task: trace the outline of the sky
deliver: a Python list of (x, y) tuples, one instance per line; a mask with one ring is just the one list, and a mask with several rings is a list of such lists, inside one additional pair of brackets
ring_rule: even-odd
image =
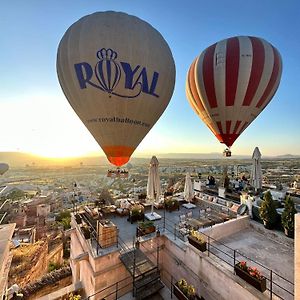
[(236, 141), (232, 148), (233, 154), (251, 155), (257, 145), (263, 155), (300, 154), (300, 103), (299, 98), (300, 84), (300, 2), (295, 0), (285, 1), (242, 1), (237, 0), (219, 1), (186, 1), (156, 0), (148, 1), (122, 0), (106, 1), (53, 0), (49, 1), (31, 0), (10, 0), (1, 3), (0, 18), (1, 41), (0, 46), (0, 126), (1, 130), (0, 151), (9, 151), (28, 152), (49, 157), (64, 157), (103, 152), (69, 105), (60, 87), (56, 72), (56, 57), (58, 44), (68, 27), (83, 16), (98, 11), (121, 11), (138, 17), (148, 22), (161, 33), (171, 48), (176, 67), (176, 80), (174, 93), (168, 106), (162, 116), (137, 148), (133, 156), (148, 156), (163, 153), (201, 153), (222, 152), (225, 146), (219, 143), (216, 138), (190, 107), (185, 94), (185, 83), (187, 71), (194, 58), (210, 45), (225, 38), (240, 35), (250, 35), (264, 38), (275, 46), (281, 54), (283, 62), (283, 71), (280, 86), (272, 101)]

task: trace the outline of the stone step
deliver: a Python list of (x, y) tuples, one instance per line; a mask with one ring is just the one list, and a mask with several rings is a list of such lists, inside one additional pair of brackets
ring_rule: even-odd
[(148, 274), (144, 275), (144, 276), (142, 275), (136, 279), (135, 284), (134, 284), (136, 289), (139, 289), (144, 286), (152, 282), (153, 281), (160, 279), (160, 275), (156, 268), (155, 270), (154, 270)]
[[(151, 284), (146, 285), (145, 287), (136, 294), (136, 300), (140, 300), (145, 299), (148, 297), (153, 295), (157, 293), (164, 287), (163, 283), (159, 280), (158, 280), (156, 281), (155, 281)], [(153, 297), (150, 298), (153, 299)]]

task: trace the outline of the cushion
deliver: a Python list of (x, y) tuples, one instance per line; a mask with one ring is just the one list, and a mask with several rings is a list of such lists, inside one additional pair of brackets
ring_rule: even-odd
[(232, 211), (236, 213), (237, 213), (237, 211), (240, 205), (236, 204), (233, 204), (231, 208), (229, 209)]
[(226, 206), (230, 208), (231, 206), (232, 208), (233, 203), (230, 201), (226, 201)]

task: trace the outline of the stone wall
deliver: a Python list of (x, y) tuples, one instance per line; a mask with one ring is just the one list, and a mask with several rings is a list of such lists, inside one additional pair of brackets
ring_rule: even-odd
[(248, 227), (249, 227), (250, 221), (250, 220), (249, 216), (242, 216), (235, 219), (232, 219), (223, 223), (217, 224), (212, 227), (202, 229), (201, 231), (205, 233), (207, 235), (217, 240), (231, 235), (240, 231)]
[[(84, 239), (78, 228), (78, 224), (72, 219), (72, 227), (78, 229), (71, 232), (71, 265), (73, 277), (73, 283), (81, 282), (83, 287), (87, 294), (86, 296), (92, 295), (99, 291), (104, 289), (130, 276), (124, 265), (122, 263), (119, 258), (120, 254), (118, 250), (102, 256), (94, 256), (90, 250), (90, 241)], [(130, 284), (129, 287), (125, 288), (120, 291), (119, 296), (128, 292), (132, 287)], [(125, 286), (131, 282), (131, 278), (121, 283)], [(101, 299), (101, 294), (97, 294), (96, 299)], [(105, 292), (106, 293), (110, 292), (108, 288)]]
[(61, 244), (57, 244), (48, 254), (48, 259), (47, 257), (48, 263), (49, 264), (51, 262), (60, 265), (64, 264), (63, 263), (63, 243), (59, 243)]
[(47, 273), (48, 269), (48, 244), (46, 240), (38, 242), (34, 244), (25, 244), (13, 250), (14, 254), (9, 276), (9, 285), (16, 283), (21, 287), (23, 287), (30, 283), (35, 281)]
[(227, 299), (238, 299), (257, 300), (268, 299), (267, 295), (261, 293), (251, 286), (245, 286), (245, 282), (230, 271), (207, 256), (207, 252), (203, 253), (199, 251), (191, 245), (182, 243), (176, 243), (164, 237), (163, 236), (164, 246), (161, 255), (160, 265), (161, 267), (163, 276), (170, 282), (170, 277), (173, 276), (173, 283), (182, 278), (184, 278), (191, 284), (195, 286), (198, 294), (202, 296), (207, 300), (211, 300), (216, 299), (220, 300)]

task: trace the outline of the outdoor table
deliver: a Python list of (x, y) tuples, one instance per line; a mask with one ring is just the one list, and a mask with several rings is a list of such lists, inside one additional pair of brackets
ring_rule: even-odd
[(116, 206), (114, 205), (110, 205), (112, 206), (108, 206), (101, 208), (101, 210), (105, 215), (110, 214), (112, 214), (116, 212)]
[(223, 221), (223, 219), (215, 215), (210, 213), (210, 215), (209, 213), (206, 217), (209, 219), (215, 223), (213, 224), (222, 223)]
[(186, 221), (188, 225), (192, 227), (194, 230), (198, 230), (199, 228), (202, 224), (198, 224), (201, 222), (199, 222), (195, 219), (191, 218)]
[(200, 217), (197, 219), (198, 221), (203, 223), (203, 227), (206, 227), (214, 225), (214, 222), (211, 220), (205, 217)]
[(230, 216), (228, 214), (217, 212), (214, 213), (215, 216), (220, 218), (224, 221), (228, 221), (230, 218)]

